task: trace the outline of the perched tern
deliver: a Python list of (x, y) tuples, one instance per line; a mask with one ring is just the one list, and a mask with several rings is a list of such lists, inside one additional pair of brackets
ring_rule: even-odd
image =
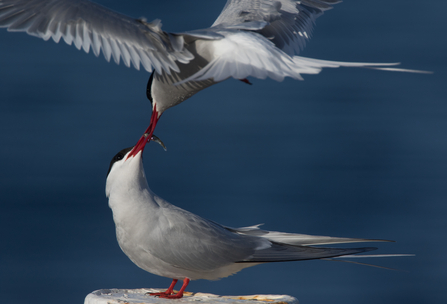
[[(190, 281), (200, 279), (215, 280), (226, 277), (248, 267), (264, 263), (320, 259), (327, 259), (343, 256), (363, 257), (355, 254), (377, 249), (372, 247), (354, 248), (326, 248), (309, 246), (329, 244), (385, 241), (353, 238), (345, 238), (296, 234), (262, 230), (257, 226), (238, 228), (227, 227), (201, 217), (171, 204), (152, 192), (148, 185), (143, 167), (142, 154), (149, 137), (145, 134), (146, 141), (139, 141), (137, 145), (123, 150), (114, 156), (110, 164), (106, 184), (106, 191), (116, 228), (116, 236), (121, 249), (137, 266), (151, 273), (173, 279), (171, 286), (165, 292), (153, 294), (166, 298), (181, 298), (186, 287)], [(172, 289), (178, 280), (183, 280), (183, 284), (178, 293), (174, 294)]]
[(0, 0), (0, 27), (6, 27), (10, 31), (25, 31), (29, 34), (47, 40), (51, 38), (57, 43), (62, 38), (65, 42), (87, 52), (91, 49), (97, 57), (101, 51), (108, 62), (112, 57), (117, 64), (122, 60), (127, 67), (134, 66), (137, 70), (141, 66), (149, 72), (153, 72), (148, 82), (147, 95), (152, 103), (152, 115), (146, 132), (151, 136), (161, 115), (165, 110), (182, 102), (201, 90), (231, 77), (247, 82), (248, 76), (263, 79), (268, 77), (281, 82), (285, 77), (302, 80), (301, 74), (316, 74), (326, 67), (369, 67), (386, 70), (420, 72), (386, 67), (396, 64), (356, 63), (318, 60), (297, 56), (310, 37), (315, 20), (340, 0), (228, 0), (220, 15), (209, 28), (173, 33), (162, 31), (160, 19), (149, 22), (143, 19), (136, 19), (120, 14), (87, 0)]

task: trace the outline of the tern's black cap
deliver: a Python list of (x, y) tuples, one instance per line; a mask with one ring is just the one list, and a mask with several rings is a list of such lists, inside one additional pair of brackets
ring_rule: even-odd
[(108, 168), (107, 176), (108, 176), (114, 163), (118, 161), (123, 159), (126, 154), (134, 148), (134, 146), (132, 146), (124, 149), (117, 153), (112, 159), (110, 163), (109, 170)]

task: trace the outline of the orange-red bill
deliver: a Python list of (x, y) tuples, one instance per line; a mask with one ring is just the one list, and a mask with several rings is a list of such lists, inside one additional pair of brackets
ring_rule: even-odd
[[(136, 155), (141, 151), (143, 151), (147, 143), (148, 142), (153, 138), (153, 134), (157, 123), (159, 119), (159, 114), (156, 110), (156, 109), (155, 105), (151, 116), (151, 118), (150, 123), (144, 134), (143, 134), (129, 154), (127, 158), (132, 157)], [(154, 140), (158, 142), (163, 146), (164, 146), (160, 140), (155, 136), (156, 140)]]

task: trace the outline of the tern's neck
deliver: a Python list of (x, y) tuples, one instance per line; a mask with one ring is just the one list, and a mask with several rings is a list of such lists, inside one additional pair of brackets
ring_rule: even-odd
[(128, 159), (118, 167), (111, 171), (107, 179), (106, 190), (106, 194), (109, 199), (109, 205), (114, 214), (114, 217), (128, 214), (134, 212), (154, 208), (158, 206), (154, 199), (154, 195), (148, 186), (140, 154), (137, 155)]

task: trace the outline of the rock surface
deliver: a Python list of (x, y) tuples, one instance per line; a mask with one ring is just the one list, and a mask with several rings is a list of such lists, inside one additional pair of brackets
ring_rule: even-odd
[(298, 304), (299, 302), (296, 298), (286, 295), (261, 295), (239, 296), (222, 296), (206, 293), (200, 293), (184, 292), (184, 297), (180, 299), (161, 299), (158, 297), (148, 295), (147, 293), (160, 292), (166, 291), (163, 289), (154, 289), (150, 288), (148, 289), (103, 289), (95, 291), (87, 295), (84, 304), (135, 304), (158, 303), (166, 303), (169, 301), (180, 303), (190, 302), (213, 303), (249, 304)]

